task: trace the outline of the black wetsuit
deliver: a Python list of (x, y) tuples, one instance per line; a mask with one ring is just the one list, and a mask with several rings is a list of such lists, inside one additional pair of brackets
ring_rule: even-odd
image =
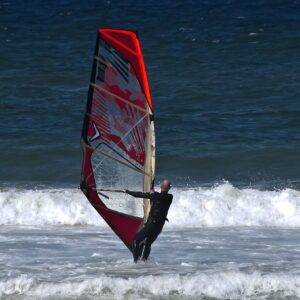
[(142, 229), (136, 234), (132, 247), (133, 258), (135, 262), (139, 259), (147, 260), (151, 250), (151, 244), (155, 241), (157, 237), (160, 233), (165, 223), (168, 211), (173, 199), (173, 195), (166, 192), (157, 193), (159, 192), (147, 193), (130, 191), (126, 190), (126, 193), (138, 198), (150, 199), (151, 208), (149, 214), (147, 221), (144, 225)]

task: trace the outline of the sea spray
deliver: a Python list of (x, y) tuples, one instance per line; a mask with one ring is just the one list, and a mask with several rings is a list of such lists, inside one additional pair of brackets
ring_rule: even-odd
[[(257, 226), (294, 227), (300, 227), (300, 191), (288, 189), (273, 191), (262, 191), (250, 188), (244, 189), (237, 189), (229, 183), (225, 183), (209, 188), (200, 187), (191, 189), (177, 188), (172, 189), (174, 199), (168, 217), (170, 221), (167, 227), (182, 227)], [(104, 225), (104, 221), (94, 210), (82, 193), (77, 189), (43, 189), (33, 190), (12, 188), (0, 192), (0, 225), (71, 225), (91, 225), (100, 226)], [(133, 199), (129, 198), (119, 205), (132, 206)]]

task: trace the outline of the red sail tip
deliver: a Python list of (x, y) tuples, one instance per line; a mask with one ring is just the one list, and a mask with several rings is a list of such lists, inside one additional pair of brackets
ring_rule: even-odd
[(128, 30), (118, 29), (103, 28), (98, 30), (99, 36), (114, 47), (128, 59), (134, 68), (141, 85), (145, 94), (149, 106), (153, 111), (153, 105), (148, 79), (146, 68), (144, 61), (141, 45), (136, 32)]

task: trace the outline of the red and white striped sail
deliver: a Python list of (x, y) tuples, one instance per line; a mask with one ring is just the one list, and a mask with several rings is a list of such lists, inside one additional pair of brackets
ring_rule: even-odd
[(136, 33), (132, 31), (106, 28), (98, 30), (89, 92), (82, 134), (83, 160), (81, 188), (94, 207), (126, 245), (130, 249), (134, 236), (147, 216), (149, 205), (148, 200), (140, 201), (126, 198), (125, 194), (117, 194), (109, 190), (132, 188), (149, 192), (154, 177), (155, 167), (155, 145), (153, 115), (153, 108), (147, 76), (140, 42)]

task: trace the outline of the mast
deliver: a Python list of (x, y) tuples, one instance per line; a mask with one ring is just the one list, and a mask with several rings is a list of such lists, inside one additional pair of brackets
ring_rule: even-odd
[[(149, 107), (147, 105), (147, 110), (149, 114), (150, 117), (148, 122), (149, 122), (148, 126), (146, 142), (146, 156), (145, 169), (145, 173), (150, 174), (150, 176), (144, 176), (143, 185), (143, 192), (150, 192), (151, 189), (154, 182), (155, 170), (155, 136), (154, 125), (153, 116), (151, 112)], [(144, 224), (147, 220), (151, 206), (150, 205), (150, 200), (148, 199), (144, 199), (143, 202), (143, 208), (144, 212), (143, 223)]]

